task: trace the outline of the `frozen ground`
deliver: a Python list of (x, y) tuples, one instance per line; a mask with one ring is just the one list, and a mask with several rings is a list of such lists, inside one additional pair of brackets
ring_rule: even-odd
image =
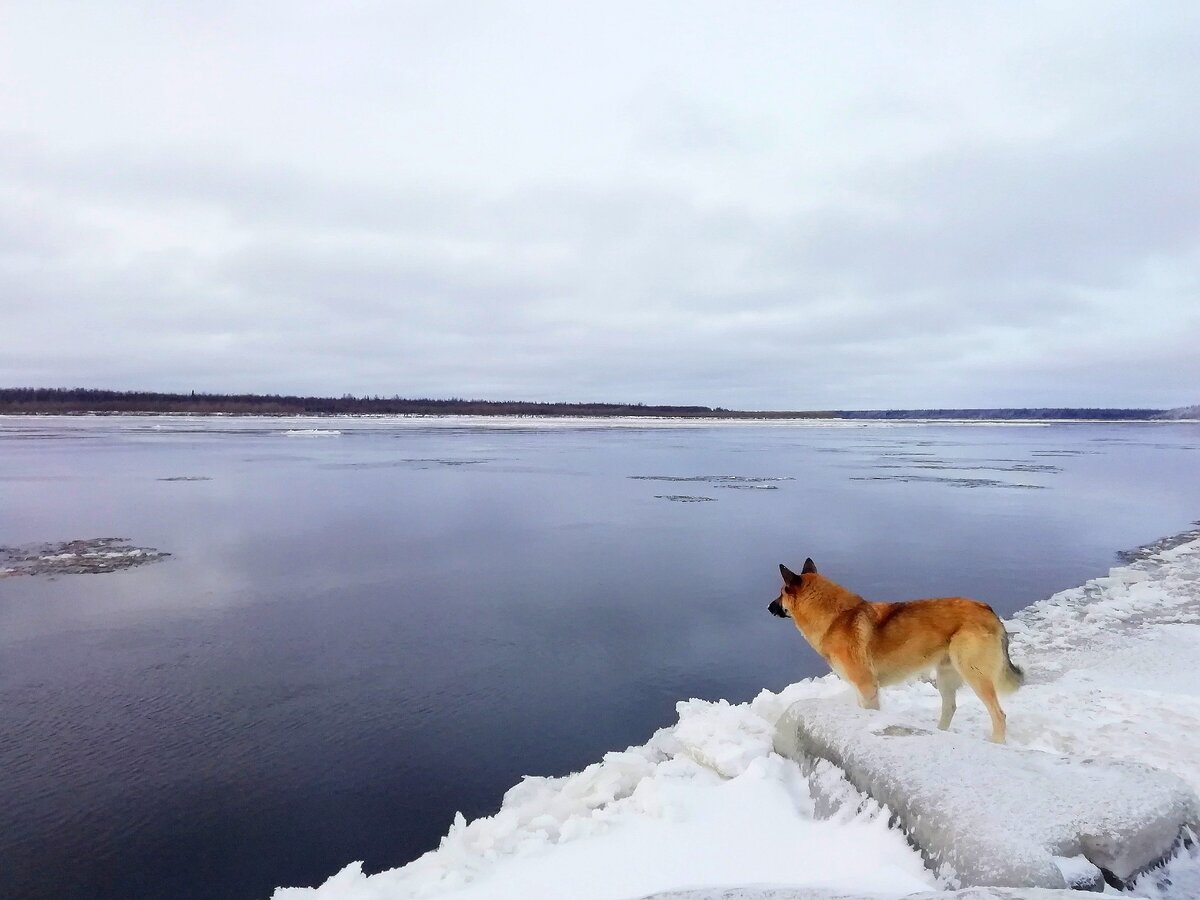
[[(850, 696), (840, 683), (831, 676), (794, 684), (777, 694), (765, 691), (749, 704), (688, 700), (678, 704), (679, 722), (655, 734), (647, 744), (610, 754), (582, 772), (560, 778), (528, 778), (508, 792), (498, 814), (468, 823), (458, 818), (438, 849), (401, 868), (366, 877), (354, 863), (316, 889), (279, 889), (274, 900), (388, 900), (426, 896), (458, 900), (559, 897), (619, 900), (671, 889), (711, 885), (772, 884), (893, 896), (940, 887), (899, 832), (887, 827), (887, 814), (869, 802), (831, 819), (815, 819), (812, 799), (795, 765), (772, 753), (773, 726), (790, 703), (803, 698)], [(1011, 624), (1013, 657), (1028, 671), (1027, 687), (1006, 701), (1010, 743), (1038, 750), (1140, 761), (1175, 773), (1200, 792), (1200, 753), (1195, 742), (1200, 713), (1200, 534), (1182, 543), (1160, 545), (1103, 577), (1024, 609)], [(1200, 853), (1193, 849), (1135, 883), (1130, 894), (1164, 900), (1200, 898)], [(919, 682), (883, 691), (888, 717), (929, 728), (938, 718), (939, 696), (930, 684)], [(952, 730), (982, 739), (987, 729), (984, 709), (964, 692)]]

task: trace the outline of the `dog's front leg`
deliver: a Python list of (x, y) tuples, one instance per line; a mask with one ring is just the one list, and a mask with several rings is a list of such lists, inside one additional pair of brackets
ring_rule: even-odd
[(876, 710), (880, 709), (877, 684), (873, 683), (869, 685), (855, 685), (859, 695), (860, 706), (865, 709)]
[(873, 672), (865, 665), (859, 663), (848, 666), (842, 677), (853, 685), (858, 695), (860, 707), (866, 709), (879, 710), (879, 684)]
[(826, 657), (834, 671), (840, 678), (853, 686), (857, 692), (860, 708), (879, 710), (879, 685), (874, 671), (861, 654), (853, 651), (846, 652), (840, 647), (835, 647)]

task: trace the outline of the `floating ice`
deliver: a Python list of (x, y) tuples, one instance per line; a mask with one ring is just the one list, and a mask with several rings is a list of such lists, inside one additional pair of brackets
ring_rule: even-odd
[(131, 546), (128, 538), (95, 538), (65, 542), (17, 547), (0, 547), (0, 577), (24, 575), (96, 574), (117, 571), (164, 559), (169, 553), (151, 548)]

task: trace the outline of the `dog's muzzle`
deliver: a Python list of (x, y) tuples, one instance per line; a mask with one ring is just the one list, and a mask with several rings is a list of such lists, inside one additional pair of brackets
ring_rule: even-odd
[(777, 597), (768, 607), (769, 612), (775, 616), (783, 618), (789, 617), (782, 605), (780, 601)]

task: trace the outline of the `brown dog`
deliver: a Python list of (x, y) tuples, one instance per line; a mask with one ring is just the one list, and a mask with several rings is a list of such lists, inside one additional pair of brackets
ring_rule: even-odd
[(1007, 633), (999, 617), (984, 603), (959, 597), (916, 600), (907, 602), (869, 602), (819, 574), (811, 559), (807, 559), (799, 576), (780, 564), (784, 585), (780, 595), (767, 607), (773, 615), (791, 618), (809, 644), (828, 662), (835, 673), (856, 688), (863, 708), (879, 709), (878, 686), (900, 682), (921, 672), (935, 669), (942, 705), (939, 729), (947, 729), (955, 712), (957, 690), (965, 680), (988, 709), (992, 724), (991, 741), (1005, 742), (1006, 719), (996, 695), (1015, 691), (1023, 682), (1024, 674), (1009, 658)]

